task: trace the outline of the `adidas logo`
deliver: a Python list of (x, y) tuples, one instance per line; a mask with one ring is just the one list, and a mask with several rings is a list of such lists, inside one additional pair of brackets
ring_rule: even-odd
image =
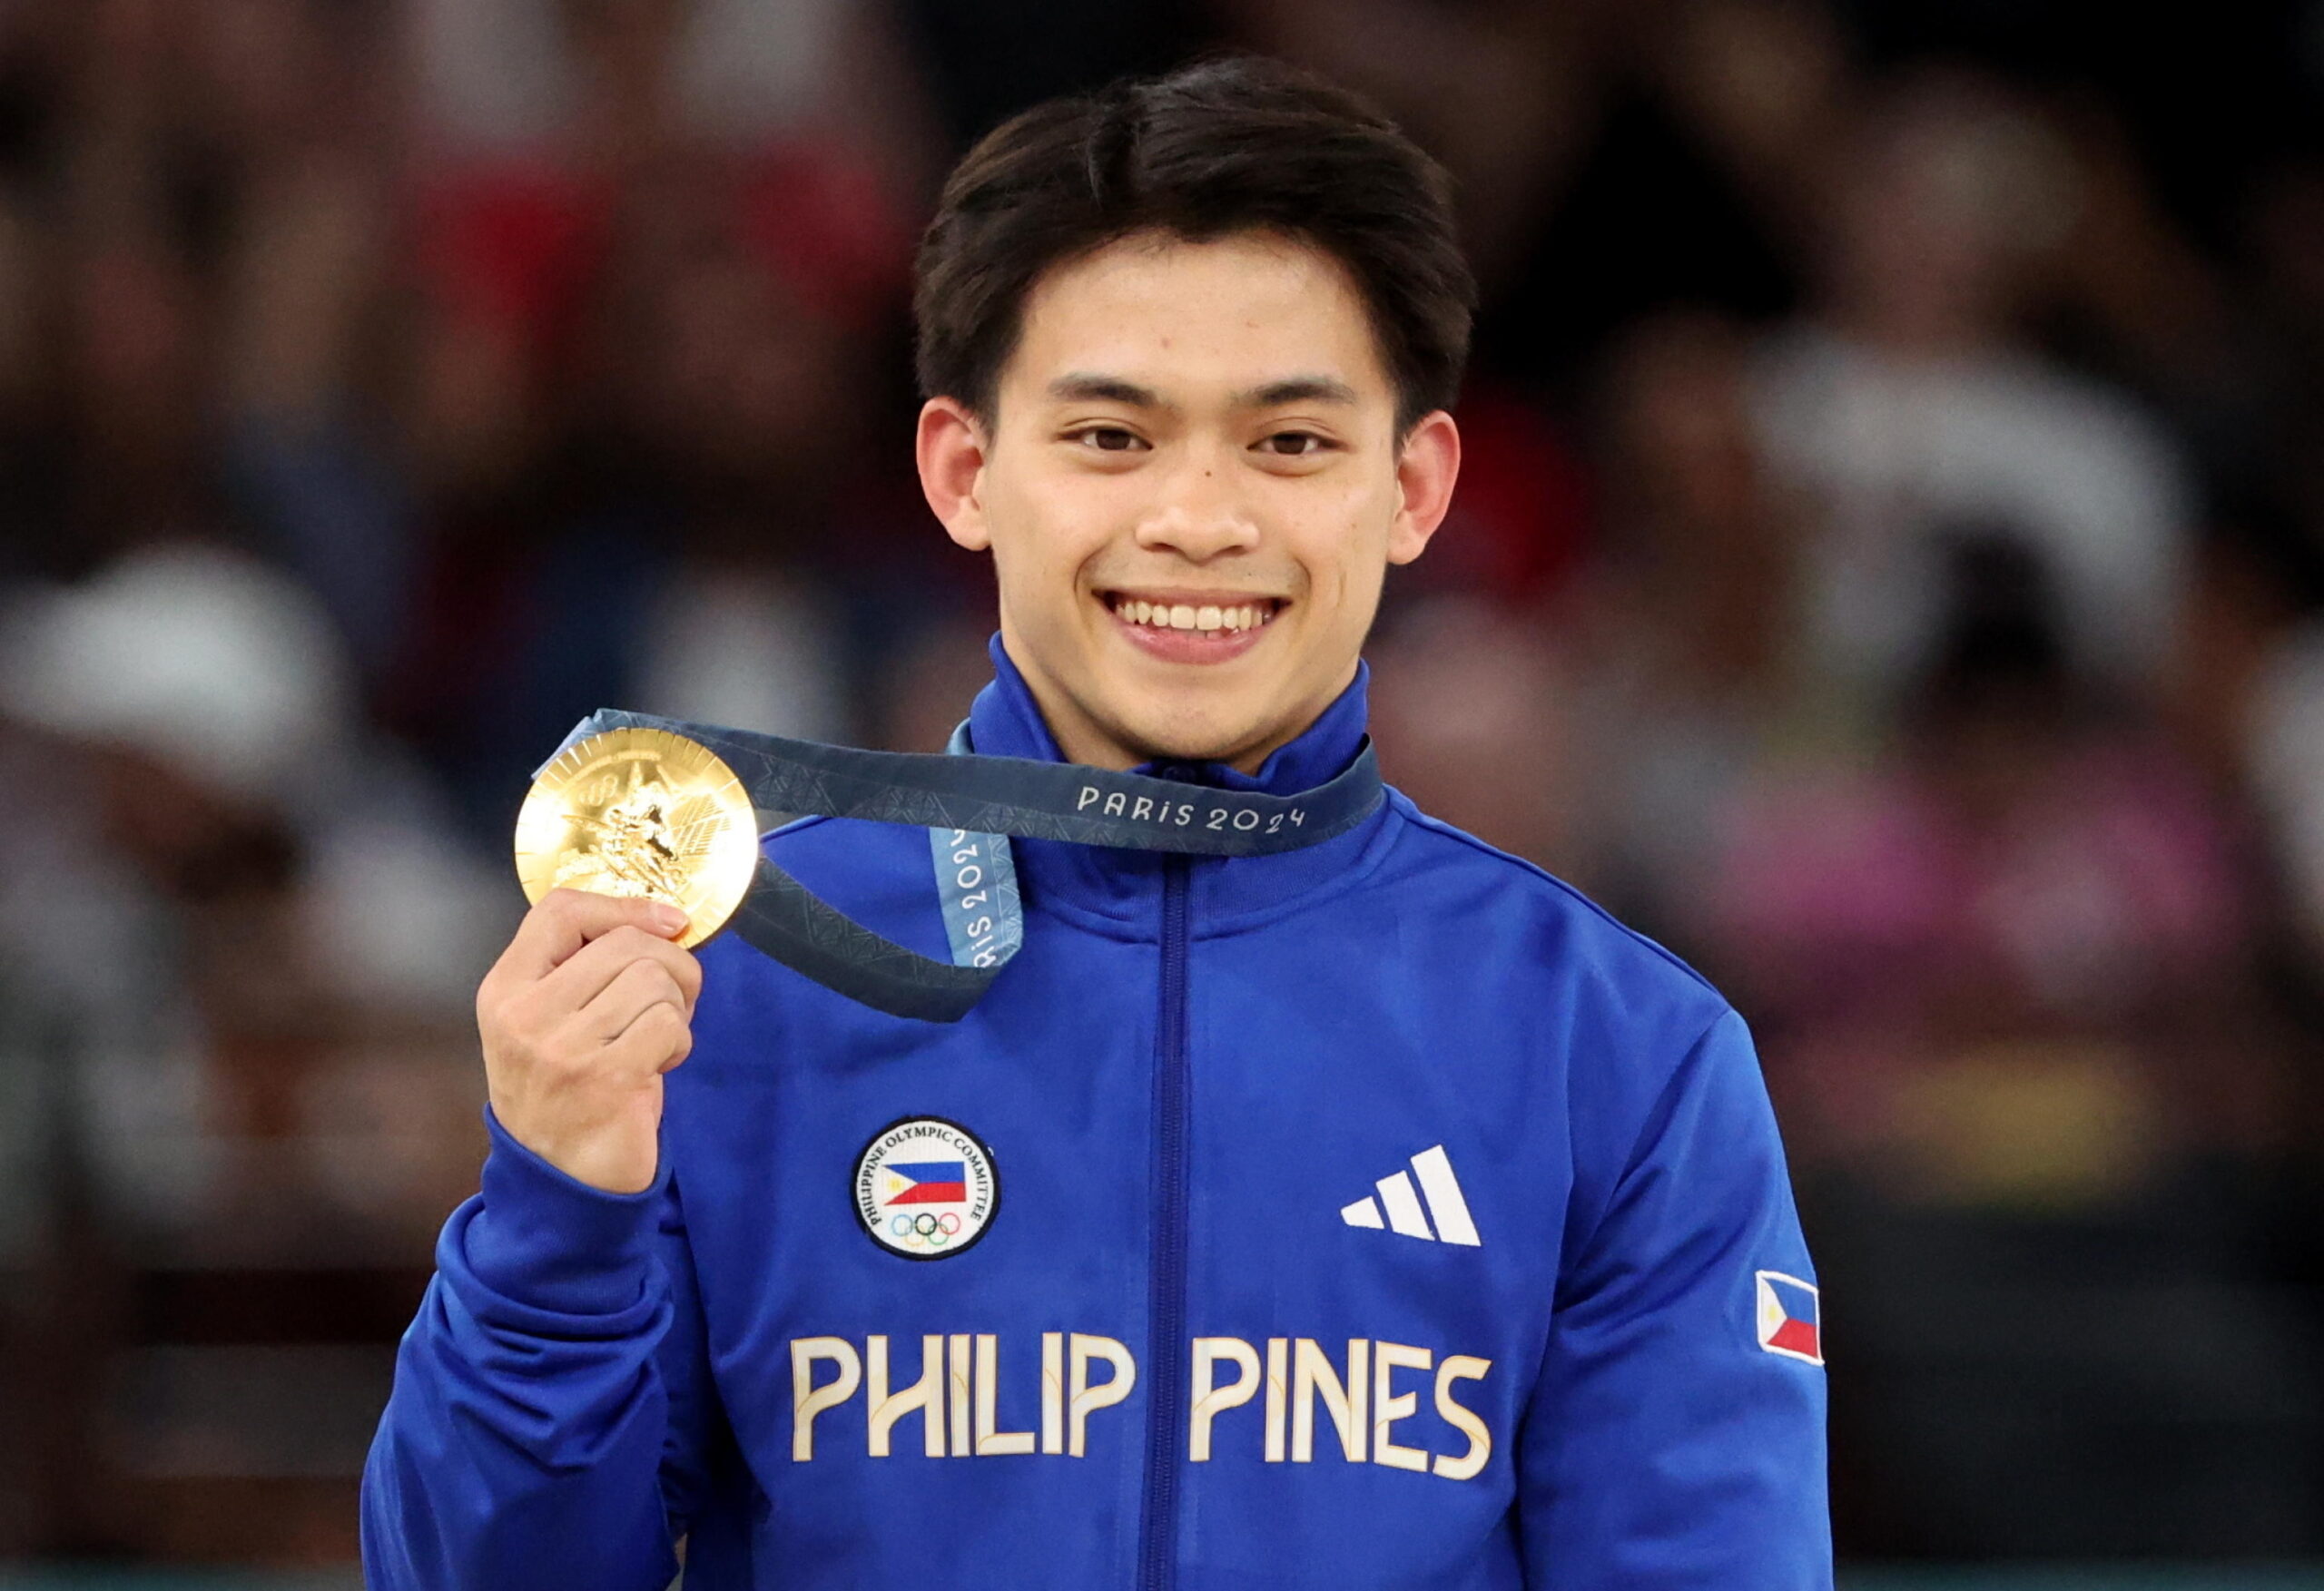
[(1384, 1229), (1383, 1208), (1386, 1211), (1385, 1229), (1405, 1236), (1470, 1246), (1482, 1246), (1468, 1207), (1443, 1146), (1439, 1144), (1412, 1157), (1410, 1173), (1399, 1171), (1376, 1182), (1377, 1197), (1364, 1197), (1341, 1208), (1342, 1220), (1353, 1228)]

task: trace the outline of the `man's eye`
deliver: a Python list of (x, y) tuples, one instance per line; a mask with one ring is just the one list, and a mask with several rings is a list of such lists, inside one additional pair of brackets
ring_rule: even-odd
[(1144, 446), (1142, 439), (1127, 428), (1112, 427), (1093, 427), (1073, 433), (1073, 438), (1084, 446), (1108, 452), (1127, 452)]
[[(1324, 450), (1328, 445), (1324, 439), (1312, 433), (1297, 432), (1275, 433), (1264, 439), (1260, 447), (1283, 457), (1311, 457)], [(1278, 444), (1292, 444), (1288, 447)]]

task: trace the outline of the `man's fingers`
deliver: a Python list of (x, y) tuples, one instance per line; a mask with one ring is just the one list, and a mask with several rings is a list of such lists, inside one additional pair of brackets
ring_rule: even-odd
[(692, 1048), (691, 1028), (674, 1006), (659, 1001), (643, 1010), (620, 1036), (606, 1046), (604, 1053), (625, 1072), (665, 1072), (684, 1059)]
[(604, 989), (581, 1008), (578, 1016), (582, 1030), (604, 1043), (616, 1038), (645, 1011), (657, 1005), (668, 1006), (683, 1017), (689, 1015), (691, 1003), (671, 969), (656, 959), (640, 958), (626, 965)]
[(689, 1012), (701, 987), (700, 965), (694, 956), (675, 943), (625, 924), (589, 942), (539, 980), (535, 996), (548, 1012), (577, 1012), (591, 1004), (633, 965), (644, 960), (663, 969), (682, 991)]
[(530, 909), (493, 971), (493, 976), (527, 983), (544, 977), (589, 944), (619, 928), (629, 927), (665, 940), (682, 931), (687, 919), (676, 908), (640, 898), (622, 899), (567, 889), (553, 889)]
[(517, 1139), (572, 1175), (612, 1192), (634, 1192), (650, 1185), (655, 1168), (660, 1074), (681, 1062), (691, 1049), (689, 1020), (701, 979), (699, 964), (673, 940), (685, 928), (683, 914), (654, 902), (556, 889), (536, 905), (478, 991), (478, 1022), (494, 1110)]

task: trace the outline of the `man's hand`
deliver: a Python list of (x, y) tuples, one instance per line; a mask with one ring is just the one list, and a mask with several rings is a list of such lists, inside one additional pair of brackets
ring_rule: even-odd
[(655, 1182), (664, 1074), (682, 1062), (691, 1049), (690, 1022), (703, 976), (695, 957), (672, 941), (685, 927), (684, 914), (667, 905), (558, 889), (535, 905), (478, 989), (478, 1014), (492, 1109), (504, 1129), (534, 1153), (580, 1182), (616, 1193), (640, 1193)]

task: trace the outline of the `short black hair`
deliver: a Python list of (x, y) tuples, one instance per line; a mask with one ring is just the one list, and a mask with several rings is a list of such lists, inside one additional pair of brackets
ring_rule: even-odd
[(1330, 254), (1350, 272), (1364, 300), (1384, 363), (1396, 388), (1398, 438), (1429, 412), (1453, 405), (1465, 363), (1477, 290), (1458, 242), (1449, 173), (1366, 99), (1315, 75), (1265, 57), (1236, 54), (1207, 57), (1159, 76), (1120, 80), (1096, 93), (1052, 99), (1016, 115), (984, 136), (952, 170), (920, 245), (915, 266), (916, 373), (922, 397), (950, 396), (990, 424), (1001, 370), (1019, 342), (1026, 298), (1045, 271), (1131, 235), (1156, 231), (1199, 243), (1245, 232), (1279, 232)]

